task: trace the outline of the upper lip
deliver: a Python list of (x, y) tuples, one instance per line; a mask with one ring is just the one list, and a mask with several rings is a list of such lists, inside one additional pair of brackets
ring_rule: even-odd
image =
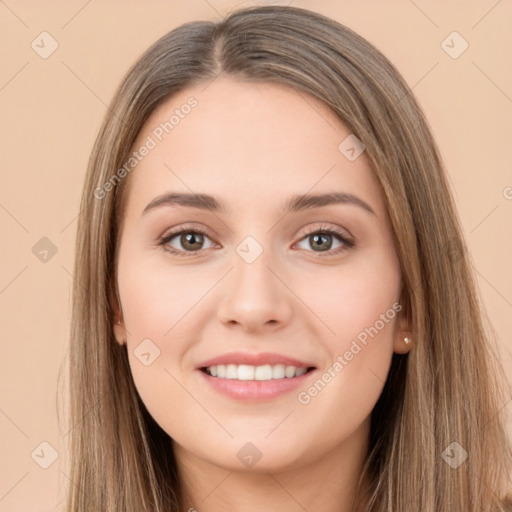
[(282, 364), (286, 366), (294, 366), (298, 368), (303, 367), (316, 367), (313, 364), (280, 354), (269, 352), (252, 353), (242, 352), (230, 352), (204, 361), (197, 365), (196, 369), (204, 368), (219, 365), (235, 364), (239, 365), (242, 364), (255, 366), (272, 365)]

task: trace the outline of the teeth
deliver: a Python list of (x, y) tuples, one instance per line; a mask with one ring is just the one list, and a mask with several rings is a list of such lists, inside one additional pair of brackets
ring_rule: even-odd
[(255, 368), (254, 366), (246, 365), (239, 365), (238, 368), (234, 364), (235, 370), (235, 377), (239, 380), (254, 380), (255, 372)]
[(295, 373), (295, 376), (300, 376), (306, 373), (307, 372), (307, 368), (303, 367), (299, 368), (298, 368)]
[(217, 365), (206, 368), (208, 374), (214, 377), (229, 379), (246, 380), (253, 380), (262, 381), (276, 379), (299, 377), (307, 372), (307, 367), (286, 366), (282, 364), (257, 366), (228, 364), (229, 365)]
[(277, 364), (279, 365), (274, 365), (272, 368), (272, 378), (275, 379), (281, 379), (285, 377), (285, 365), (281, 364)]
[(257, 380), (271, 380), (273, 375), (272, 366), (270, 365), (266, 365), (262, 366), (259, 366), (255, 367), (254, 375), (254, 379)]
[(290, 378), (294, 377), (296, 369), (292, 366), (286, 366), (285, 369), (285, 377)]
[(226, 364), (226, 369), (225, 378), (228, 379), (237, 379), (237, 366), (233, 364), (228, 364), (227, 366)]

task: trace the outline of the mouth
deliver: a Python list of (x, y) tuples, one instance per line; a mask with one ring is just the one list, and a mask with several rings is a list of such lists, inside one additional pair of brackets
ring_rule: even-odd
[(230, 364), (219, 364), (199, 367), (197, 372), (207, 389), (211, 390), (220, 395), (240, 403), (265, 403), (281, 397), (292, 396), (299, 388), (308, 386), (310, 381), (317, 374), (315, 366), (302, 366), (286, 365), (281, 363), (275, 364), (253, 365), (228, 363)]
[(202, 372), (211, 377), (219, 379), (226, 379), (244, 381), (267, 381), (297, 378), (316, 369), (313, 365), (308, 367), (302, 366), (298, 366), (279, 364), (271, 365), (269, 364), (256, 366), (244, 364), (220, 364), (199, 368)]
[(245, 351), (226, 353), (200, 363), (195, 367), (202, 383), (206, 386), (205, 390), (212, 391), (230, 399), (245, 403), (250, 402), (264, 402), (288, 395), (301, 386), (306, 386), (316, 373), (317, 367), (310, 361), (301, 360), (287, 355), (273, 352), (266, 352), (252, 353)]

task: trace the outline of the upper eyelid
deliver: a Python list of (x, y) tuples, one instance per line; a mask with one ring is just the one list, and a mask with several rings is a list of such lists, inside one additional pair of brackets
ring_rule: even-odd
[(355, 237), (346, 229), (339, 226), (328, 225), (324, 222), (319, 226), (314, 226), (306, 228), (306, 231), (303, 236), (307, 236), (312, 233), (326, 231), (331, 231), (340, 236), (351, 239)]
[[(338, 234), (347, 238), (353, 238), (353, 236), (346, 228), (338, 227), (340, 226), (327, 225), (325, 221), (318, 221), (322, 224), (317, 226), (312, 226), (305, 228), (306, 230), (302, 236), (304, 237), (316, 232), (320, 232), (324, 230), (331, 230), (337, 232), (342, 232)], [(210, 229), (203, 227), (198, 227), (193, 224), (186, 224), (177, 228), (172, 228), (164, 232), (165, 233), (158, 238), (162, 239), (179, 234), (185, 231), (194, 231), (205, 232), (205, 234), (211, 238), (215, 238), (211, 233)]]
[(208, 236), (213, 239), (215, 237), (209, 233), (212, 231), (204, 227), (198, 227), (194, 225), (190, 225), (184, 224), (186, 225), (175, 228), (172, 228), (165, 231), (164, 234), (159, 237), (161, 241), (162, 240), (171, 236), (175, 236), (183, 232), (204, 232)]

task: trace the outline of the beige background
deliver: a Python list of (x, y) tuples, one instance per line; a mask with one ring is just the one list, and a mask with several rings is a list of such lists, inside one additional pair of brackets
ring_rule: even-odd
[[(68, 427), (64, 418), (59, 420), (57, 402), (58, 377), (67, 346), (75, 232), (80, 194), (89, 152), (108, 103), (123, 74), (141, 52), (165, 32), (182, 23), (198, 18), (218, 20), (240, 2), (218, 0), (166, 1), (56, 1), (44, 2), (0, 0), (2, 63), (0, 70), (1, 152), (0, 225), (1, 229), (0, 308), (1, 343), (0, 446), (0, 512), (61, 510), (62, 486), (67, 483), (64, 464)], [(502, 358), (509, 372), (512, 367), (512, 244), (511, 237), (512, 201), (512, 67), (512, 3), (505, 1), (330, 1), (318, 2), (294, 0), (292, 5), (311, 8), (339, 20), (370, 40), (398, 67), (422, 104), (445, 159), (484, 300), (499, 337)], [(440, 45), (455, 30), (470, 44), (467, 50), (454, 60)], [(58, 250), (43, 263), (31, 249), (46, 236)], [(38, 36), (45, 30), (58, 42), (58, 49), (45, 60), (31, 47), (32, 41), (40, 53), (51, 48), (49, 36)], [(51, 463), (52, 449), (41, 442), (49, 443), (58, 457), (46, 470), (40, 466)], [(462, 48), (463, 41), (453, 37), (452, 52)]]

